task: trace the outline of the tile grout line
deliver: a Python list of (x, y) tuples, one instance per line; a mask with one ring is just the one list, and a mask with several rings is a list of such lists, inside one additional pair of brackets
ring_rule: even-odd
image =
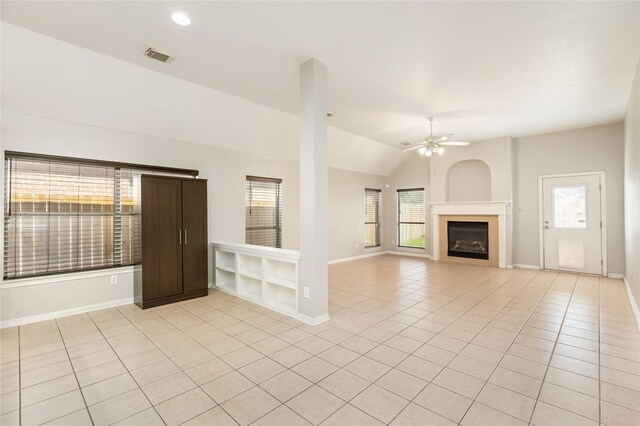
[[(545, 371), (538, 394), (535, 400), (534, 406), (528, 423), (531, 425), (535, 411), (539, 401), (543, 386), (544, 386), (549, 369), (554, 356), (556, 351), (557, 344), (561, 334), (562, 328), (566, 319), (571, 303), (575, 294), (576, 289), (578, 286), (579, 280), (581, 275), (578, 275), (572, 289), (571, 294), (567, 303), (563, 317), (561, 322), (559, 331), (553, 346), (550, 359)], [(563, 409), (564, 408), (558, 407), (557, 408)], [(554, 404), (548, 404), (554, 406)]]
[[(222, 406), (222, 404), (217, 403), (207, 392), (202, 389), (201, 385), (196, 382), (179, 366), (174, 362), (170, 355), (169, 355), (163, 350), (154, 343), (156, 342), (151, 341), (157, 349), (161, 351), (167, 358), (170, 361), (179, 369), (181, 373), (185, 374), (196, 386), (196, 387), (190, 389), (177, 395), (175, 395), (170, 398), (166, 400), (161, 402), (162, 403), (163, 403), (172, 399), (176, 397), (184, 394), (196, 388), (200, 389), (203, 393), (213, 401), (216, 405), (218, 407), (228, 415), (232, 420), (238, 424), (239, 424), (236, 419), (227, 412)], [(149, 338), (144, 332), (125, 315), (120, 312), (135, 328), (148, 338)], [(190, 336), (185, 333), (179, 328), (174, 326), (177, 330), (179, 332), (183, 334), (188, 337), (196, 343), (201, 347), (206, 348), (196, 341)], [(230, 367), (233, 371), (237, 371), (236, 369), (227, 363), (218, 356), (212, 353), (215, 357), (226, 365)], [(186, 310), (181, 306), (177, 304), (177, 308), (181, 309), (196, 317), (201, 320), (197, 315), (193, 314)], [(184, 421), (186, 422), (196, 417), (197, 417), (205, 412), (209, 411), (210, 410), (205, 410), (205, 411), (194, 416)], [(139, 388), (145, 396), (146, 398), (146, 394), (144, 392), (144, 391), (136, 379), (132, 376), (138, 385)], [(191, 367), (190, 368), (200, 365), (208, 361), (204, 361), (204, 362)], [(156, 412), (155, 405), (149, 401)], [(165, 318), (161, 316), (154, 312), (154, 314), (164, 319)], [(163, 379), (160, 379), (149, 382), (152, 383)], [(228, 374), (232, 373), (231, 372), (224, 374), (219, 377), (222, 377), (227, 374)], [(164, 423), (164, 418), (163, 420), (159, 413), (158, 414), (158, 415)], [(134, 415), (139, 414), (137, 413), (130, 416), (126, 418), (128, 418), (133, 416)], [(217, 379), (218, 378), (210, 380), (212, 381)], [(217, 308), (211, 307), (215, 310)], [(130, 374), (128, 367), (127, 370)], [(205, 384), (211, 382), (209, 381), (210, 382), (203, 383)], [(241, 392), (239, 395), (245, 392)], [(209, 409), (212, 409), (216, 407), (213, 407)], [(233, 336), (228, 335), (232, 338)], [(249, 347), (251, 346), (247, 345), (245, 345)], [(237, 372), (241, 374), (239, 371)], [(179, 373), (174, 373), (177, 374)]]
[[(522, 420), (510, 414), (482, 403), (482, 402), (476, 400), (486, 386), (492, 376), (499, 367), (501, 362), (515, 342), (515, 340), (526, 326), (531, 317), (535, 312), (537, 308), (542, 302), (549, 291), (552, 288), (553, 284), (560, 274), (556, 274), (556, 275), (547, 286), (544, 292), (540, 297), (522, 325), (517, 332), (516, 337), (511, 342), (503, 354), (498, 361), (488, 378), (487, 378), (469, 407), (465, 412), (460, 422), (464, 419), (471, 407), (476, 401), (480, 404), (487, 406), (490, 408), (498, 411), (516, 419)], [(494, 385), (526, 397), (533, 399), (529, 396), (495, 384)], [(545, 271), (540, 271), (530, 282), (542, 274)], [(509, 304), (518, 297), (519, 291), (518, 294), (511, 300)], [(553, 352), (551, 352), (550, 355), (548, 366), (551, 360)], [(524, 375), (529, 376), (523, 373), (515, 371), (513, 372)], [(525, 286), (520, 290), (523, 291), (529, 286)], [(542, 386), (543, 379), (540, 384)], [(540, 340), (546, 340), (545, 338)], [(506, 369), (510, 371), (514, 370)], [(534, 405), (534, 411), (535, 409), (535, 403)], [(558, 331), (559, 336), (560, 331)], [(523, 358), (517, 357), (523, 359)]]
[[(114, 353), (118, 359), (119, 362), (124, 366), (127, 371), (127, 373), (131, 376), (138, 386), (138, 388), (147, 400), (158, 416), (162, 422), (166, 424), (160, 415), (155, 408), (155, 407), (151, 402), (136, 379), (131, 374), (130, 370), (125, 366), (117, 352), (114, 349), (111, 343), (104, 334), (102, 330), (95, 321), (93, 317), (88, 312), (87, 315), (98, 331), (103, 337), (110, 348)], [(118, 394), (120, 395), (115, 395), (110, 398), (105, 399), (105, 400), (95, 404), (94, 405), (104, 402), (129, 392), (130, 391), (125, 392)], [(141, 410), (131, 415), (117, 421), (121, 421), (136, 415), (145, 410)], [(116, 308), (115, 309), (130, 323), (133, 325), (129, 319)], [(90, 414), (89, 406), (87, 406), (87, 410)], [(113, 376), (105, 380), (111, 379)], [(82, 393), (82, 388), (80, 388), (80, 389)], [(86, 400), (85, 403), (86, 406)]]
[(602, 374), (601, 351), (601, 323), (602, 311), (601, 290), (602, 286), (601, 277), (598, 277), (598, 423), (602, 425)]
[[(341, 324), (346, 323), (353, 320), (357, 320), (359, 316), (369, 313), (378, 309), (381, 309), (380, 314), (384, 306), (391, 305), (397, 305), (397, 307), (403, 306), (404, 307), (401, 311), (394, 312), (395, 306), (393, 309), (389, 309), (384, 312), (385, 317), (380, 317), (376, 314), (369, 314), (380, 318), (380, 322), (385, 321), (392, 321), (396, 323), (404, 325), (404, 328), (400, 331), (392, 333), (392, 336), (387, 339), (380, 342), (371, 340), (372, 341), (371, 342), (375, 343), (375, 347), (366, 351), (367, 352), (361, 353), (357, 352), (358, 356), (356, 359), (360, 358), (368, 354), (373, 350), (383, 345), (386, 347), (390, 347), (388, 345), (388, 341), (396, 336), (401, 335), (402, 331), (414, 326), (414, 324), (424, 318), (428, 317), (428, 316), (437, 312), (442, 309), (449, 304), (453, 302), (463, 296), (470, 291), (472, 291), (474, 287), (467, 289), (466, 292), (452, 300), (441, 306), (439, 306), (437, 310), (432, 312), (426, 311), (422, 311), (422, 309), (416, 308), (421, 311), (426, 313), (426, 316), (420, 317), (415, 321), (410, 324), (405, 323), (405, 321), (399, 321), (392, 318), (395, 316), (407, 311), (407, 310), (415, 308), (416, 305), (427, 300), (434, 295), (425, 296), (424, 294), (418, 296), (418, 293), (423, 293), (419, 288), (415, 288), (411, 289), (411, 283), (406, 285), (400, 286), (398, 287), (401, 289), (403, 288), (412, 290), (410, 292), (402, 294), (401, 299), (406, 299), (407, 303), (408, 301), (414, 302), (410, 305), (404, 305), (404, 303), (399, 303), (401, 304), (396, 303), (392, 300), (387, 298), (386, 296), (381, 296), (381, 294), (387, 294), (392, 291), (387, 291), (374, 296), (363, 296), (365, 300), (376, 300), (380, 302), (384, 302), (383, 305), (373, 305), (370, 309), (366, 311), (362, 311), (355, 309), (351, 306), (345, 306), (340, 308), (337, 312), (341, 310), (345, 310), (345, 314), (347, 313), (350, 315), (346, 317), (340, 317), (341, 322), (337, 323), (334, 327), (336, 331), (340, 330), (346, 333), (352, 337), (360, 337), (364, 339), (370, 340), (366, 338), (361, 336), (357, 333), (353, 333), (348, 329), (344, 329), (340, 327)], [(333, 348), (337, 346), (346, 349), (350, 349), (342, 346), (343, 340), (338, 343), (335, 343), (335, 340), (327, 340), (322, 337), (318, 336), (318, 333), (314, 333), (308, 332), (310, 334), (306, 338), (291, 344), (292, 340), (286, 340), (287, 347), (293, 347), (307, 353), (307, 350), (303, 349), (304, 348), (298, 346), (300, 343), (315, 337), (331, 344), (331, 346), (323, 351), (318, 353), (312, 352), (310, 354), (310, 359), (315, 357), (321, 359), (326, 362), (337, 367), (339, 372), (343, 367), (338, 366), (329, 361), (325, 360), (319, 356), (324, 352)], [(220, 329), (214, 325), (215, 319), (206, 320), (202, 318), (200, 318), (198, 314), (193, 313), (183, 306), (179, 306), (180, 309), (184, 310), (187, 315), (212, 326), (222, 331), (222, 329)], [(250, 304), (241, 303), (235, 303), (229, 300), (225, 300), (225, 305), (233, 305), (243, 309), (251, 310), (256, 313), (256, 318), (257, 316), (266, 315), (258, 311), (254, 311), (251, 308)], [(179, 328), (171, 323), (172, 327), (172, 331), (178, 332), (194, 341), (194, 337), (197, 337), (197, 334), (192, 335), (189, 331), (183, 331), (188, 329), (191, 326), (186, 326), (183, 328)], [(220, 306), (212, 305), (207, 304), (208, 308), (215, 310), (223, 314), (228, 317), (232, 317), (235, 315), (226, 311), (220, 309)], [(258, 329), (263, 331), (260, 327), (251, 322), (244, 321), (248, 318), (242, 319), (234, 318), (240, 323), (246, 323), (254, 329), (258, 330)], [(249, 344), (237, 338), (237, 334), (227, 335), (243, 343), (243, 347), (247, 347), (253, 349), (253, 346), (256, 342)], [(231, 367), (231, 371), (226, 374), (230, 374), (235, 371), (236, 373), (244, 376), (244, 374), (238, 371), (248, 365), (253, 364), (251, 362), (247, 364), (240, 367), (236, 369), (235, 367)], [(343, 408), (347, 405), (355, 409), (359, 412), (362, 412), (368, 415), (371, 415), (363, 411), (357, 407), (347, 402), (340, 407), (336, 412)], [(132, 317), (134, 321), (136, 317), (126, 314), (131, 314), (127, 310), (123, 317), (129, 322), (127, 323), (132, 323)], [(323, 388), (318, 384), (333, 373), (332, 373), (319, 380), (315, 381), (311, 380), (311, 386), (317, 386)], [(449, 326), (454, 326), (457, 321), (469, 311), (466, 311), (465, 314), (460, 315), (454, 320), (448, 323), (445, 328)], [(260, 341), (267, 339), (271, 337), (278, 338), (278, 334), (271, 334), (274, 332), (265, 332), (268, 336), (263, 339), (259, 340)], [(300, 364), (299, 362), (291, 367), (287, 368), (286, 366), (284, 371), (289, 370), (294, 374), (298, 375), (300, 374), (295, 371), (291, 369)], [(301, 329), (303, 325), (292, 326), (289, 324), (282, 322), (289, 327), (288, 330), (294, 329), (296, 328)], [(408, 357), (413, 355), (417, 349), (412, 352), (406, 352), (402, 351), (405, 359)], [(269, 359), (277, 363), (277, 361), (273, 360), (270, 356), (262, 352), (258, 351), (262, 357)], [(406, 297), (410, 295), (415, 295), (422, 298), (422, 300), (418, 301), (408, 297)], [(445, 292), (455, 286), (450, 286), (434, 294), (439, 294)], [(158, 347), (155, 343), (151, 342), (155, 348), (164, 354), (167, 354), (163, 350)], [(390, 371), (394, 370), (398, 364), (391, 366), (385, 363), (382, 363), (389, 367)], [(565, 317), (569, 318), (568, 317), (570, 307), (569, 303), (568, 308), (565, 308)], [(199, 348), (203, 348), (204, 350), (208, 350), (201, 343), (197, 342)], [(286, 405), (286, 402), (278, 404), (274, 410), (278, 409), (282, 405)], [(418, 340), (415, 341), (421, 343), (420, 347), (424, 346), (429, 340), (427, 342), (423, 342)], [(158, 317), (164, 321), (169, 321), (165, 317), (158, 315)], [(376, 384), (375, 380), (369, 384), (365, 389), (370, 388), (372, 384)], [(358, 288), (355, 293), (351, 294), (354, 296), (360, 293), (356, 292), (363, 289)], [(368, 326), (367, 329), (374, 327), (366, 322), (362, 324), (366, 324)], [(278, 319), (268, 316), (274, 321), (279, 321)], [(257, 387), (260, 387), (261, 384), (255, 383), (253, 384)], [(440, 334), (440, 332), (433, 334), (435, 335), (430, 338), (432, 338)], [(511, 298), (510, 303), (512, 303), (516, 296)], [(113, 349), (109, 340), (107, 338), (107, 342), (110, 346)], [(261, 418), (272, 412), (270, 410), (268, 413), (264, 414)], [(456, 356), (460, 355), (461, 351), (454, 354)], [(148, 340), (148, 336), (143, 332), (142, 333)], [(279, 334), (285, 333), (287, 330), (279, 332)], [(451, 339), (458, 340), (458, 339), (454, 337), (450, 337)], [(466, 342), (466, 346), (473, 342)], [(215, 358), (220, 358), (220, 357), (214, 354)], [(168, 357), (172, 361), (173, 363), (173, 357)], [(133, 325), (139, 330), (140, 330), (135, 324)], [(421, 280), (414, 280), (415, 283)], [(118, 354), (118, 358), (121, 360), (122, 359)], [(180, 371), (185, 371), (181, 368), (179, 368)], [(128, 375), (131, 372), (127, 369)], [(506, 308), (504, 307), (500, 310), (502, 311)], [(491, 318), (495, 320), (495, 315)], [(602, 300), (598, 301), (601, 305)], [(410, 337), (406, 337), (410, 339), (415, 340)], [(301, 393), (307, 390), (306, 389), (300, 392)], [(335, 395), (329, 391), (328, 391), (330, 394)], [(414, 314), (406, 314), (412, 316)], [(254, 318), (255, 317), (250, 317), (247, 319)], [(391, 392), (395, 394), (396, 393), (392, 391), (388, 391)], [(429, 332), (429, 329), (424, 331)], [(580, 338), (580, 335), (575, 337)], [(531, 314), (527, 317), (530, 318)], [(301, 361), (301, 363), (305, 362), (306, 361)], [(524, 325), (526, 327), (526, 321)], [(242, 335), (242, 332), (238, 333)], [(480, 333), (476, 333), (476, 337), (477, 335)], [(486, 380), (484, 384), (486, 386)], [(254, 420), (258, 422), (258, 419)], [(470, 311), (473, 307), (469, 309)], [(306, 331), (305, 329), (301, 331)], [(410, 374), (409, 372), (405, 374)], [(267, 391), (266, 393), (270, 395)], [(219, 407), (221, 404), (218, 404)], [(348, 292), (345, 294), (349, 294)], [(382, 297), (382, 299), (378, 298)], [(334, 414), (332, 413), (330, 416)], [(126, 417), (128, 418), (132, 416)], [(65, 345), (66, 348), (66, 342)], [(517, 357), (523, 359), (523, 358)], [(222, 412), (223, 411), (221, 407)]]
[[(523, 291), (527, 288), (529, 283), (533, 281), (537, 277), (540, 275), (541, 271), (539, 271), (514, 295), (507, 304), (502, 307), (491, 319), (486, 325), (482, 327), (478, 333), (477, 332), (473, 339), (479, 335), (481, 331), (489, 325), (503, 310), (507, 308), (510, 303)], [(456, 353), (456, 356), (453, 357), (433, 378), (433, 379), (428, 382), (427, 386), (426, 386), (422, 389), (420, 393), (430, 384), (434, 384), (436, 386), (440, 386), (432, 382), (442, 373), (440, 372), (444, 371), (450, 365), (457, 356), (461, 354), (465, 347), (466, 348), (469, 344), (470, 346), (472, 340), (468, 342), (467, 342), (460, 352)], [(516, 277), (518, 275), (516, 275), (509, 280), (508, 280), (504, 284), (497, 288), (488, 295), (479, 301), (476, 305), (472, 306), (469, 310), (465, 311), (465, 315), (468, 312), (488, 297), (496, 291), (503, 287), (503, 285), (507, 284), (510, 280)], [(478, 393), (479, 396), (479, 394), (482, 390), (488, 381), (490, 377), (486, 380), (483, 380), (484, 382), (483, 386)], [(459, 424), (462, 420), (468, 411), (468, 408), (458, 423)], [(419, 393), (409, 402), (413, 403), (419, 394)], [(460, 394), (454, 391), (444, 388), (447, 390), (458, 395)], [(475, 398), (474, 398), (469, 408), (470, 408), (473, 403), (474, 401), (475, 403)], [(434, 413), (439, 415), (448, 419), (448, 418), (437, 413)], [(424, 408), (432, 412), (434, 411), (428, 409), (425, 407), (422, 408)], [(461, 395), (462, 396), (468, 399), (471, 399), (463, 395)], [(461, 373), (467, 375), (469, 375), (468, 374), (460, 372)], [(417, 403), (416, 404), (422, 407), (421, 405)], [(453, 369), (457, 372), (458, 370)], [(504, 413), (505, 414), (509, 415), (510, 414)], [(463, 316), (461, 314), (461, 316), (459, 318)], [(517, 338), (518, 334), (516, 334)], [(476, 376), (472, 376), (470, 377), (474, 377)], [(515, 336), (514, 339), (515, 341)], [(481, 380), (483, 379), (478, 379)], [(476, 397), (477, 399), (477, 394)]]
[[(412, 403), (414, 403), (415, 398), (430, 384), (435, 380), (440, 373), (446, 369), (448, 365), (452, 362), (455, 357), (444, 366), (439, 365), (441, 364), (436, 364), (440, 367), (442, 367), (438, 373), (430, 380), (425, 380), (413, 375), (414, 374), (404, 372), (403, 370), (398, 370), (417, 378), (426, 382), (425, 386), (423, 386), (421, 390), (412, 399), (408, 400), (408, 404), (406, 404), (403, 408), (391, 421), (392, 422), (406, 407)], [(448, 324), (447, 324), (445, 328), (451, 325), (456, 321), (481, 303), (487, 298), (497, 291), (503, 287), (510, 281), (519, 275), (520, 274), (516, 273), (485, 296), (459, 316), (453, 321)], [(441, 309), (454, 302), (465, 295), (466, 294), (470, 291), (492, 278), (496, 276), (498, 274), (494, 274), (494, 275), (477, 284), (477, 285), (470, 288), (465, 292), (461, 294), (457, 297), (439, 308), (435, 311), (429, 314), (433, 314), (437, 312)], [(364, 389), (351, 399), (352, 400), (354, 399), (363, 392), (371, 386), (366, 386), (368, 387)], [(503, 307), (500, 312), (498, 312), (491, 318), (493, 319), (505, 308)], [(536, 274), (527, 282), (529, 282), (535, 278), (538, 274)], [(431, 338), (433, 338), (440, 334), (440, 332), (438, 332)], [(469, 345), (470, 343), (471, 342), (466, 342), (465, 347)], [(450, 338), (462, 342), (464, 342), (452, 337)], [(526, 285), (518, 292), (518, 293), (523, 290), (526, 286)], [(407, 400), (408, 399), (403, 397), (399, 395), (403, 399)], [(432, 339), (428, 339), (430, 340), (426, 342), (423, 345), (429, 342)], [(442, 417), (444, 417), (439, 414), (434, 412), (436, 414)], [(479, 333), (479, 332), (473, 337), (475, 338)], [(460, 354), (460, 352), (459, 351), (456, 355), (456, 356)], [(388, 391), (395, 394), (396, 396), (397, 394), (395, 393), (390, 391)], [(390, 368), (395, 369), (395, 366)], [(372, 385), (376, 383), (374, 382), (373, 381)], [(422, 407), (420, 404), (416, 404), (418, 405)], [(433, 412), (433, 411), (426, 409), (429, 411)], [(432, 361), (429, 361), (425, 360), (425, 361), (430, 362)], [(505, 307), (507, 306), (506, 304)], [(449, 336), (444, 336), (447, 337)], [(467, 373), (462, 373), (465, 374)]]
[[(81, 396), (83, 401), (90, 420), (92, 424), (95, 424), (92, 417), (90, 412), (83, 392), (82, 393), (82, 388), (77, 377), (75, 368), (71, 360), (62, 332), (60, 331), (60, 327), (56, 318), (55, 320), (56, 328), (60, 336), (60, 338), (65, 349), (65, 353), (67, 354), (68, 361), (71, 367), (76, 383), (78, 386), (78, 390)], [(68, 413), (60, 417), (61, 418), (72, 413)], [(76, 410), (79, 411), (81, 410)]]

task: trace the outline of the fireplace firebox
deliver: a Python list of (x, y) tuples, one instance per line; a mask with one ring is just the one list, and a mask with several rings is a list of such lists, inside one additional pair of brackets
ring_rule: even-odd
[(488, 222), (449, 221), (447, 223), (448, 251), (448, 256), (489, 260), (489, 253)]

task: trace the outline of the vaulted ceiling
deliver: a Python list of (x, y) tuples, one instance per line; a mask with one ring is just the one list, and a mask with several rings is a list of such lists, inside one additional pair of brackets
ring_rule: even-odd
[[(436, 115), (435, 133), (457, 133), (456, 139), (475, 141), (506, 135), (521, 136), (619, 121), (623, 119), (634, 71), (640, 55), (640, 2), (157, 2), (153, 1), (97, 2), (2, 2), (2, 20), (37, 32), (165, 74), (199, 84), (297, 115), (299, 90), (298, 65), (313, 57), (326, 64), (329, 70), (329, 109), (334, 115), (330, 126), (399, 148), (404, 140), (421, 140), (427, 132), (425, 116)], [(165, 65), (142, 55), (148, 46), (177, 55), (175, 62)], [(175, 25), (169, 18), (175, 10), (189, 14), (192, 24), (186, 28)]]

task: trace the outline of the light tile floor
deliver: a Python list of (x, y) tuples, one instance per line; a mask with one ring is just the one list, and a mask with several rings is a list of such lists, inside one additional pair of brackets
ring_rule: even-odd
[(215, 290), (208, 297), (143, 311), (132, 305), (1, 330), (1, 424), (123, 425), (249, 425), (383, 425), (517, 425), (521, 424), (548, 425), (640, 425), (640, 337), (621, 280), (544, 271), (506, 270), (430, 262), (420, 259), (387, 255), (330, 266), (330, 322), (312, 327)]

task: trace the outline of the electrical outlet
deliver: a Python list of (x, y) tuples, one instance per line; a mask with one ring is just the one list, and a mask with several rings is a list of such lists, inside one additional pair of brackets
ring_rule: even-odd
[(392, 240), (392, 244), (394, 244), (395, 246), (396, 241), (394, 240)]
[(304, 298), (309, 298), (309, 287), (304, 287), (303, 290), (304, 294)]
[(359, 247), (359, 243), (357, 242), (355, 242), (354, 247), (357, 249)]
[(111, 275), (110, 278), (110, 284), (117, 284), (118, 282), (118, 275)]

